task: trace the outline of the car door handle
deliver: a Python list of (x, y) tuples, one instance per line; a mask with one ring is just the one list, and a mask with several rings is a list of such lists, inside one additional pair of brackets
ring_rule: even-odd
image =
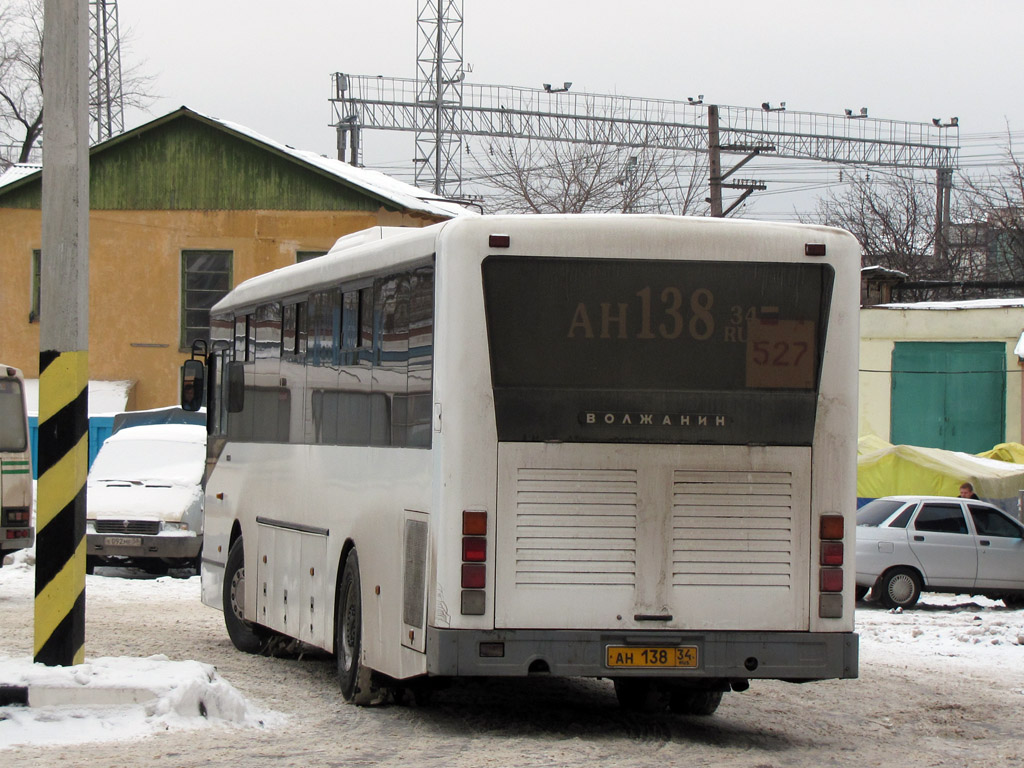
[(990, 541), (986, 540), (980, 540), (979, 542), (980, 546), (990, 546)]
[(926, 537), (919, 535), (915, 535), (914, 538), (915, 541), (924, 541)]

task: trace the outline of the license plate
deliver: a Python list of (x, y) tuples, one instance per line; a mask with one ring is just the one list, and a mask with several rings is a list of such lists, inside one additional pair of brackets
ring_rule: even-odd
[(141, 546), (141, 537), (108, 536), (104, 538), (104, 545), (113, 547), (124, 546)]
[(613, 646), (607, 646), (606, 651), (606, 666), (610, 668), (696, 668), (698, 664), (698, 650), (696, 646), (667, 647)]

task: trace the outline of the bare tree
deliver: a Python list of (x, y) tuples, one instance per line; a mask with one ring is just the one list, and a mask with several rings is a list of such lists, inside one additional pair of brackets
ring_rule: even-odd
[[(801, 216), (801, 220), (840, 227), (850, 231), (862, 245), (864, 266), (880, 266), (905, 273), (913, 281), (960, 281), (981, 279), (977, 245), (970, 224), (956, 224), (947, 232), (941, 247), (936, 248), (936, 191), (934, 182), (920, 175), (887, 170), (871, 172), (853, 171), (841, 192), (834, 192), (819, 200), (814, 214)], [(953, 219), (966, 220), (967, 207), (962, 189), (950, 205)]]
[(0, 12), (0, 168), (5, 168), (14, 162), (28, 162), (43, 130), (42, 55), (42, 0), (23, 0), (9, 3)]
[(700, 192), (706, 185), (706, 157), (683, 165), (676, 153), (652, 148), (622, 148), (606, 145), (511, 139), (491, 139), (482, 153), (469, 151), (472, 181), (486, 194), (488, 210), (509, 213), (653, 213), (699, 214), (706, 212), (707, 206)]
[[(0, 10), (0, 171), (14, 163), (28, 162), (35, 158), (43, 133), (43, 0), (5, 0)], [(120, 78), (123, 105), (144, 108), (152, 101), (151, 91), (152, 77), (142, 74), (138, 66), (127, 69)], [(94, 79), (89, 86), (92, 103), (98, 98), (98, 84)], [(125, 51), (130, 33), (121, 34), (121, 50)]]
[(1006, 147), (1004, 154), (1006, 162), (996, 172), (973, 178), (965, 175), (963, 182), (968, 190), (972, 219), (978, 223), (979, 238), (983, 238), (987, 257), (986, 264), (986, 278), (990, 280), (1024, 280), (1024, 162), (1014, 149), (1012, 134), (1008, 126)]

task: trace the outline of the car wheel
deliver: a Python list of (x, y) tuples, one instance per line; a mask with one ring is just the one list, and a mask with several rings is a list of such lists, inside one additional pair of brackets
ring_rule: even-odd
[(378, 703), (382, 693), (374, 683), (372, 672), (361, 664), (361, 640), (362, 618), (359, 566), (356, 551), (352, 550), (346, 558), (338, 592), (335, 627), (335, 651), (337, 670), (342, 696), (346, 701), (363, 706)]
[(245, 571), (243, 542), (240, 537), (231, 546), (226, 563), (223, 586), (222, 601), (225, 623), (230, 638), (235, 647), (243, 652), (255, 654), (266, 652), (274, 633), (265, 628), (246, 620), (244, 616), (245, 600)]
[(886, 607), (907, 609), (913, 607), (918, 601), (922, 587), (921, 577), (912, 569), (904, 567), (898, 567), (890, 570), (882, 577), (880, 585), (880, 600)]
[(1016, 609), (1024, 608), (1024, 594), (1015, 594), (1013, 595), (1005, 595), (1001, 598), (1007, 608)]
[(863, 601), (867, 595), (869, 591), (869, 587), (858, 585), (855, 588), (855, 599), (858, 601)]

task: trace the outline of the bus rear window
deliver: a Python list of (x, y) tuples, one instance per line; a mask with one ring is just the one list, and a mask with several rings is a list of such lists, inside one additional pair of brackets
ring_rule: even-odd
[(20, 452), (25, 450), (27, 446), (27, 440), (22, 388), (20, 382), (16, 379), (0, 380), (0, 451), (11, 452)]
[(485, 259), (483, 273), (491, 365), (500, 439), (541, 440), (810, 444), (833, 275), (829, 265), (762, 262), (663, 261), (624, 259), (557, 259), (501, 255)]

